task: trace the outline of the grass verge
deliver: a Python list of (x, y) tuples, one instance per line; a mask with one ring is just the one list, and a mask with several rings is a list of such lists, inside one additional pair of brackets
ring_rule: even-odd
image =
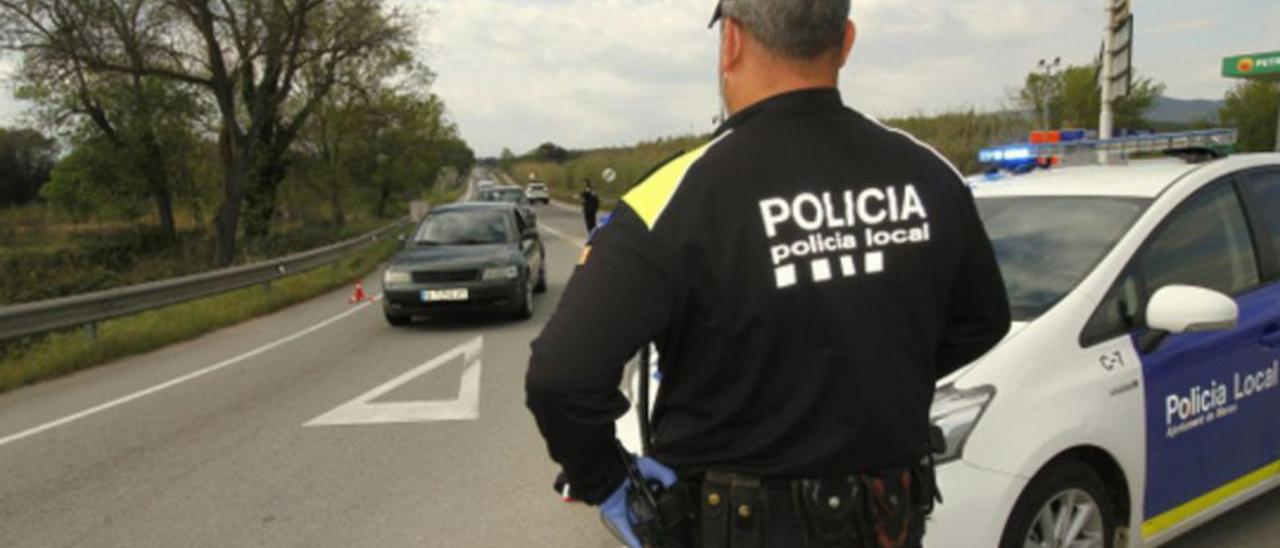
[[(582, 190), (582, 179), (589, 179), (600, 196), (603, 209), (608, 210), (645, 175), (654, 168), (681, 152), (692, 150), (705, 143), (708, 136), (684, 136), (638, 143), (632, 146), (575, 152), (575, 158), (563, 163), (527, 159), (517, 160), (505, 170), (512, 180), (523, 186), (528, 180), (529, 172), (535, 173), (538, 179), (548, 185), (552, 197), (573, 204), (578, 203), (578, 195)], [(613, 182), (602, 181), (601, 173), (607, 168), (615, 169), (617, 176)]]
[(372, 271), (400, 247), (395, 238), (389, 237), (355, 255), (328, 266), (276, 281), (269, 286), (253, 286), (215, 296), (102, 322), (97, 327), (96, 336), (91, 338), (82, 328), (29, 338), (0, 350), (0, 393), (133, 355), (154, 350), (282, 309), (348, 284)]
[[(707, 141), (710, 136), (681, 136), (638, 143), (631, 146), (578, 151), (571, 151), (570, 160), (558, 162), (535, 158), (534, 151), (506, 165), (505, 172), (522, 186), (531, 172), (549, 187), (552, 197), (573, 204), (578, 203), (578, 194), (582, 189), (582, 179), (589, 179), (601, 197), (603, 209), (608, 209), (653, 168), (679, 153), (693, 150)], [(1031, 127), (1020, 114), (1003, 112), (981, 112), (970, 110), (931, 115), (920, 114), (883, 120), (883, 124), (904, 130), (934, 147), (966, 174), (982, 172), (985, 168), (978, 162), (978, 152), (981, 148), (1002, 143), (1024, 141)], [(613, 168), (618, 176), (614, 182), (602, 182), (601, 174), (605, 168)]]

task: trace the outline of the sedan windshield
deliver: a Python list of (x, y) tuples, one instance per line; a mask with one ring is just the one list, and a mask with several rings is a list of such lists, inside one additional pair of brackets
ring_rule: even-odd
[(977, 207), (993, 245), (1010, 300), (1013, 318), (1017, 321), (1028, 321), (1045, 312), (1079, 283), (1115, 244), (1148, 205), (1148, 200), (1107, 197), (1037, 197), (977, 198)]
[(432, 214), (424, 221), (415, 237), (414, 243), (418, 245), (478, 245), (510, 243), (514, 240), (514, 232), (510, 226), (509, 215), (502, 211), (485, 211), (452, 211)]

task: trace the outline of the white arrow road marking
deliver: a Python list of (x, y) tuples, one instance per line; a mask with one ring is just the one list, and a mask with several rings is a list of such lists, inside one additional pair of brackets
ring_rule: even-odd
[[(479, 418), (480, 383), (483, 337), (477, 337), (421, 365), (307, 422), (302, 426), (363, 425), (375, 424), (473, 420)], [(451, 400), (408, 401), (377, 403), (370, 403), (375, 399), (451, 361), (461, 355), (464, 359), (466, 367), (461, 377), (457, 399)]]

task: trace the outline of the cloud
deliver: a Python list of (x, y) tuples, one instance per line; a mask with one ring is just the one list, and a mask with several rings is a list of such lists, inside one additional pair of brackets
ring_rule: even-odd
[[(718, 105), (714, 73), (717, 35), (702, 25), (715, 2), (680, 0), (431, 0), (423, 36), (431, 55), (428, 62), (441, 74), (437, 85), (466, 136), (482, 154), (495, 154), (505, 146), (521, 152), (547, 140), (570, 146), (615, 145), (658, 136), (707, 130)], [(848, 103), (878, 117), (964, 108), (991, 109), (1005, 107), (1009, 93), (1042, 58), (1062, 57), (1065, 63), (1088, 64), (1100, 49), (1103, 0), (853, 0), (853, 15), (861, 30), (855, 54), (841, 80)], [(1170, 96), (1219, 98), (1230, 83), (1219, 78), (1217, 64), (1222, 56), (1243, 49), (1271, 35), (1262, 21), (1275, 20), (1279, 10), (1271, 0), (1239, 0), (1207, 11), (1202, 0), (1139, 0), (1133, 6), (1139, 22), (1135, 64), (1140, 72), (1167, 84)]]
[(437, 87), (465, 136), (481, 154), (492, 155), (507, 146), (520, 153), (548, 140), (566, 146), (587, 147), (683, 133), (708, 132), (719, 105), (715, 87), (716, 33), (705, 28), (711, 6), (685, 0), (568, 0), (529, 2), (494, 0), (429, 1), (422, 37), (429, 65), (438, 72)]
[[(439, 74), (436, 87), (468, 142), (482, 155), (496, 155), (504, 146), (521, 153), (549, 140), (570, 148), (618, 145), (657, 137), (708, 131), (719, 108), (715, 74), (718, 33), (704, 28), (715, 0), (387, 0), (418, 17), (422, 57)], [(1100, 49), (1104, 0), (853, 0), (853, 16), (859, 27), (858, 45), (841, 81), (847, 103), (878, 117), (968, 108), (991, 109), (1005, 107), (1010, 93), (1041, 58), (1062, 57), (1065, 64), (1088, 64)], [(1224, 55), (1275, 49), (1270, 22), (1280, 20), (1280, 5), (1273, 0), (1235, 0), (1206, 7), (1204, 0), (1134, 0), (1137, 28), (1134, 64), (1139, 73), (1166, 83), (1168, 95), (1184, 98), (1219, 98), (1232, 83), (1219, 77), (1220, 61)], [(24, 105), (0, 93), (0, 120), (13, 124)]]

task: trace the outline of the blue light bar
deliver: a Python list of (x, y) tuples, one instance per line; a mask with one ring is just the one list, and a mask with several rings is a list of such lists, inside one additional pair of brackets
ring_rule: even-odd
[(979, 161), (992, 167), (1017, 172), (1025, 171), (1036, 165), (1038, 160), (1060, 157), (1070, 154), (1094, 151), (1114, 152), (1127, 155), (1133, 153), (1161, 153), (1205, 149), (1228, 153), (1237, 140), (1237, 132), (1233, 129), (1210, 129), (1183, 132), (1135, 134), (1109, 139), (1090, 139), (1091, 135), (1086, 130), (1065, 130), (1059, 133), (1061, 142), (1036, 144), (1020, 143), (984, 148), (979, 153)]

